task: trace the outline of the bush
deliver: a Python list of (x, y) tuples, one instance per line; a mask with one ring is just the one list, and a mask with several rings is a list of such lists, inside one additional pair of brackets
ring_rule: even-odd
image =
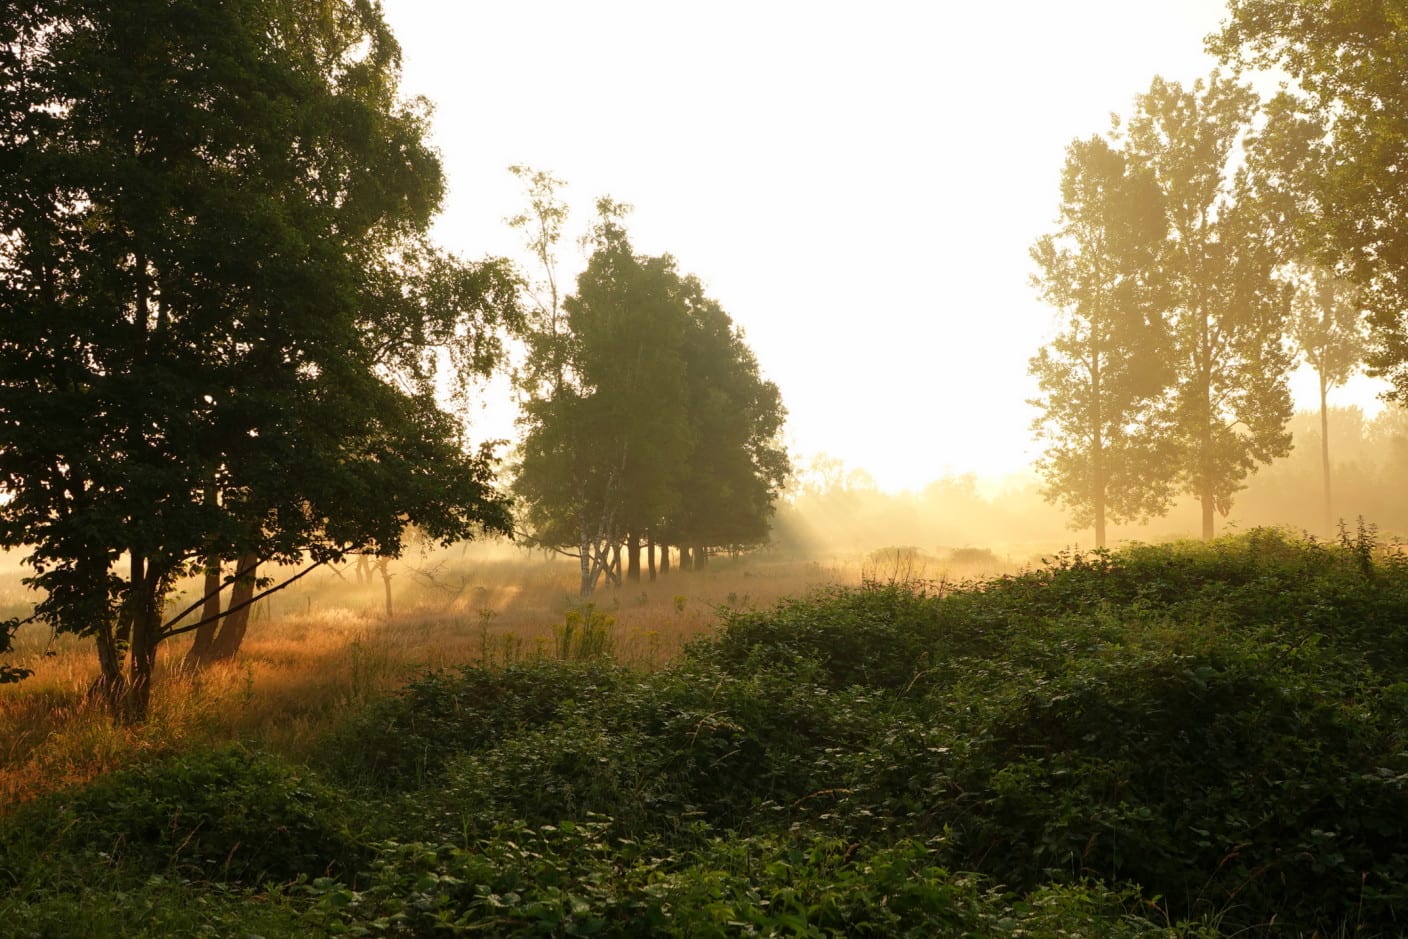
[(34, 869), (58, 870), (57, 879), (83, 881), (86, 869), (112, 869), (127, 879), (140, 880), (156, 874), (187, 880), (239, 883), (253, 886), (354, 870), (366, 854), (346, 825), (347, 799), (322, 784), (308, 772), (269, 755), (235, 746), (221, 750), (197, 752), (118, 772), (87, 787), (58, 794), (25, 806), (2, 826), (0, 874), (15, 883), (31, 882)]
[(452, 755), (484, 748), (514, 730), (552, 721), (567, 701), (595, 700), (617, 686), (626, 675), (624, 670), (608, 664), (537, 661), (491, 669), (474, 666), (423, 675), (393, 697), (376, 702), (351, 720), (322, 747), (321, 760), (340, 779), (381, 792), (409, 791), (433, 782)]

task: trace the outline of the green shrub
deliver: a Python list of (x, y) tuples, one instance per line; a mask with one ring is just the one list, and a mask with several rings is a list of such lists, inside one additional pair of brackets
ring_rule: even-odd
[(259, 884), (354, 870), (364, 853), (345, 822), (349, 806), (345, 798), (304, 771), (270, 755), (237, 747), (181, 755), (113, 774), (86, 787), (64, 792), (28, 805), (2, 825), (0, 875), (13, 882), (39, 886), (29, 874), (36, 869), (49, 871), (44, 880), (83, 881), (88, 870), (114, 869), (125, 878), (140, 880), (156, 873), (188, 880)]
[(321, 760), (339, 778), (380, 791), (406, 791), (429, 784), (452, 756), (486, 747), (514, 730), (551, 721), (567, 701), (596, 699), (620, 684), (626, 671), (607, 664), (538, 661), (493, 668), (471, 666), (452, 671), (425, 674), (394, 696), (374, 703), (331, 736), (322, 750)]

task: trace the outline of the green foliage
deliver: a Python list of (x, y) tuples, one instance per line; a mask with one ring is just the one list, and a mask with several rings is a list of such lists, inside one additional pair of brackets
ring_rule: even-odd
[(125, 881), (140, 882), (152, 876), (256, 886), (335, 873), (345, 875), (356, 869), (364, 853), (347, 825), (346, 800), (305, 771), (268, 755), (236, 747), (173, 757), (111, 775), (86, 788), (53, 796), (26, 807), (5, 822), (0, 877), (12, 884), (24, 884), (28, 870), (48, 864), (69, 863), (115, 869)]
[(468, 373), (485, 374), (499, 357), (495, 326), (515, 316), (512, 280), (502, 263), (467, 265), (432, 248), (426, 232), (444, 191), (438, 159), (425, 142), (424, 108), (396, 98), (400, 53), (375, 4), (362, 2), (147, 0), (111, 5), (45, 0), (0, 6), (6, 120), (0, 134), (0, 399), (1, 545), (26, 548), (42, 615), (60, 631), (96, 635), (105, 682), (115, 691), (126, 656), (141, 715), (158, 643), (171, 632), (161, 613), (172, 582), (208, 558), (325, 559), (360, 549), (396, 554), (409, 521), (439, 540), (509, 528), (506, 504), (492, 488), (492, 460), (466, 451), (459, 422), (435, 402), (437, 346)]
[(1210, 38), (1214, 52), (1241, 65), (1285, 70), (1294, 80), (1297, 96), (1283, 98), (1283, 107), (1300, 123), (1316, 129), (1309, 146), (1321, 156), (1310, 172), (1292, 178), (1307, 210), (1298, 227), (1313, 234), (1321, 250), (1313, 258), (1322, 263), (1345, 262), (1355, 281), (1366, 288), (1375, 345), (1369, 357), (1371, 372), (1392, 382), (1391, 399), (1408, 404), (1408, 321), (1402, 316), (1408, 294), (1408, 269), (1400, 262), (1408, 248), (1408, 194), (1398, 180), (1408, 152), (1408, 95), (1402, 81), (1401, 64), (1408, 49), (1402, 7), (1398, 3), (1327, 0), (1312, 7), (1290, 0), (1232, 0), (1222, 33)]
[[(0, 843), (23, 923), (64, 923), (57, 898), (73, 895), (102, 921), (119, 886), (168, 917), (193, 883), (230, 880), (233, 894), (203, 891), (211, 922), (225, 923), (227, 898), (268, 877), (294, 882), (250, 914), (344, 935), (852, 935), (1204, 936), (1281, 930), (1288, 935), (1396, 935), (1408, 889), (1408, 566), (1364, 525), (1331, 545), (1264, 530), (1213, 542), (1058, 555), (1041, 569), (936, 593), (914, 583), (825, 590), (767, 611), (731, 612), (717, 635), (691, 645), (682, 661), (654, 674), (559, 659), (427, 675), (355, 717), (319, 758), (347, 788), (342, 793), (239, 750), (135, 769), (15, 816)], [(370, 850), (326, 818), (334, 805), (356, 817)], [(140, 878), (167, 877), (169, 892)]]
[(167, 939), (171, 937), (292, 937), (306, 935), (308, 927), (305, 912), (282, 889), (254, 890), (204, 883), (195, 884), (163, 875), (152, 875), (140, 883), (111, 886), (88, 883), (76, 887), (74, 892), (47, 892), (22, 902), (0, 903), (4, 916), (4, 934), (12, 939)]
[(548, 663), (528, 662), (498, 668), (468, 667), (453, 672), (428, 674), (410, 683), (398, 696), (374, 703), (327, 742), (324, 758), (339, 777), (385, 792), (415, 788), (436, 777), (450, 756), (488, 746), (514, 730), (551, 721), (568, 701), (584, 698), (595, 699), (624, 680), (623, 670), (599, 663), (560, 668)]
[(578, 608), (569, 610), (564, 614), (564, 623), (553, 628), (557, 657), (562, 660), (589, 661), (610, 659), (613, 649), (612, 630), (615, 624), (615, 618), (596, 609), (594, 604), (588, 603)]
[(367, 888), (354, 892), (330, 880), (312, 884), (312, 922), (334, 934), (369, 926), (369, 935), (627, 936), (724, 937), (742, 935), (817, 937), (1072, 936), (1098, 922), (1101, 935), (1114, 937), (1193, 935), (1164, 929), (1126, 912), (1131, 895), (1093, 886), (1057, 887), (1020, 898), (989, 887), (978, 877), (952, 874), (940, 866), (933, 850), (913, 841), (873, 850), (834, 839), (792, 835), (707, 840), (686, 861), (671, 858), (659, 842), (612, 838), (610, 818), (588, 822), (506, 827), (468, 848), (418, 843), (385, 845)]

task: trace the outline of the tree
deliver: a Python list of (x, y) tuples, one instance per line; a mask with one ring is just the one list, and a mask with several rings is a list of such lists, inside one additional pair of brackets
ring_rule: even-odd
[(760, 377), (757, 361), (741, 333), (718, 302), (705, 295), (701, 282), (690, 276), (681, 282), (681, 297), (688, 311), (688, 329), (684, 338), (687, 408), (692, 446), (682, 475), (674, 481), (679, 490), (678, 509), (656, 532), (665, 542), (687, 548), (696, 567), (707, 563), (709, 548), (738, 549), (766, 542), (777, 497), (791, 472), (790, 460), (778, 439), (786, 414), (777, 385)]
[(1152, 175), (1135, 167), (1103, 137), (1072, 142), (1062, 176), (1059, 230), (1038, 240), (1030, 252), (1040, 271), (1033, 279), (1045, 300), (1063, 314), (1064, 329), (1030, 361), (1030, 371), (1037, 379), (1042, 396), (1032, 402), (1042, 412), (1032, 427), (1049, 442), (1039, 466), (1046, 483), (1043, 492), (1048, 501), (1063, 503), (1072, 511), (1075, 527), (1093, 526), (1097, 547), (1105, 547), (1107, 522), (1145, 518), (1165, 512), (1173, 494), (1169, 468), (1175, 455), (1170, 433), (1156, 425), (1161, 417), (1158, 407), (1173, 379), (1167, 364), (1167, 343), (1154, 273), (1166, 228), (1161, 196)]
[(1171, 361), (1177, 372), (1169, 419), (1180, 440), (1179, 481), (1201, 504), (1203, 538), (1213, 537), (1215, 513), (1228, 513), (1234, 496), (1257, 466), (1289, 453), (1290, 437), (1286, 430), (1292, 409), (1287, 379), (1292, 359), (1284, 341), (1288, 311), (1287, 286), (1275, 276), (1281, 264), (1275, 220), (1253, 196), (1248, 168), (1233, 169), (1257, 106), (1251, 90), (1216, 73), (1189, 89), (1156, 77), (1123, 131), (1130, 160), (1139, 170), (1150, 173), (1161, 191), (1169, 231), (1157, 261), (1169, 319)]
[[(522, 456), (515, 487), (534, 541), (579, 558), (582, 595), (589, 596), (603, 575), (619, 583), (615, 561), (624, 540), (637, 544), (642, 533), (672, 508), (673, 481), (680, 473), (690, 445), (683, 404), (684, 368), (679, 356), (685, 321), (677, 296), (678, 278), (671, 259), (637, 257), (620, 220), (626, 208), (606, 198), (598, 202), (599, 217), (590, 240), (595, 247), (572, 295), (564, 299), (561, 335), (530, 339), (530, 361), (523, 373), (531, 378), (533, 393), (524, 404)], [(545, 354), (559, 357), (555, 365), (544, 362)], [(638, 572), (638, 552), (632, 565)]]
[(1322, 209), (1318, 223), (1355, 281), (1364, 287), (1373, 341), (1369, 373), (1389, 379), (1387, 398), (1408, 405), (1408, 189), (1402, 182), (1403, 168), (1408, 165), (1408, 85), (1403, 80), (1403, 64), (1408, 58), (1408, 37), (1402, 4), (1393, 0), (1326, 0), (1312, 5), (1290, 0), (1231, 0), (1224, 30), (1209, 41), (1213, 51), (1243, 67), (1281, 68), (1292, 76), (1304, 97), (1298, 101), (1305, 116), (1325, 129), (1327, 157), (1320, 172), (1307, 180)]
[(1329, 427), (1328, 391), (1345, 383), (1359, 368), (1365, 350), (1364, 313), (1356, 286), (1337, 277), (1324, 268), (1312, 267), (1300, 271), (1294, 283), (1295, 291), (1292, 297), (1292, 334), (1305, 360), (1316, 372), (1319, 384), (1324, 532), (1330, 533), (1334, 522), (1332, 496)]
[[(443, 541), (508, 526), (506, 503), (492, 488), (492, 460), (463, 450), (461, 427), (434, 398), (437, 345), (468, 371), (485, 371), (499, 354), (490, 326), (514, 313), (511, 277), (500, 264), (469, 265), (430, 249), (425, 232), (444, 192), (439, 163), (424, 141), (425, 107), (396, 98), (399, 51), (374, 5), (363, 0), (229, 0), (134, 0), (121, 6), (72, 0), (4, 1), (0, 6), (0, 485), (0, 545), (30, 547), (31, 583), (46, 593), (35, 611), (56, 629), (94, 636), (108, 698), (133, 719), (145, 716), (158, 643), (207, 623), (180, 624), (209, 598), (170, 618), (165, 601), (178, 577), (237, 558), (321, 565), (357, 549), (394, 556), (408, 521)], [(255, 571), (242, 559), (233, 576), (213, 578), (210, 594)]]
[[(753, 544), (765, 537), (767, 515), (788, 464), (774, 440), (783, 415), (776, 387), (758, 378), (757, 364), (728, 317), (694, 278), (681, 276), (670, 256), (637, 256), (621, 223), (622, 206), (602, 199), (590, 243), (594, 249), (572, 295), (563, 300), (561, 318), (538, 316), (538, 335), (529, 339), (529, 360), (520, 376), (525, 430), (515, 488), (533, 542), (579, 559), (581, 595), (589, 596), (603, 577), (615, 583), (641, 578), (640, 550), (647, 548), (653, 571), (655, 546), (673, 541), (702, 558), (707, 546)], [(534, 197), (530, 220), (554, 200)], [(561, 332), (541, 336), (548, 323), (560, 324)], [(549, 230), (539, 221), (531, 230), (540, 233)], [(625, 570), (618, 563), (624, 546)]]

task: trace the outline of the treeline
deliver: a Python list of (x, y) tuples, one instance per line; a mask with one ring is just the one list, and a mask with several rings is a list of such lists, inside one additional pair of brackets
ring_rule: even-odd
[[(1360, 367), (1389, 380), (1391, 401), (1408, 402), (1408, 284), (1402, 262), (1408, 247), (1400, 169), (1408, 152), (1408, 126), (1401, 103), (1401, 30), (1385, 5), (1332, 2), (1312, 23), (1295, 3), (1278, 0), (1232, 0), (1229, 25), (1212, 46), (1237, 68), (1277, 66), (1291, 73), (1296, 86), (1264, 102), (1236, 78), (1217, 72), (1189, 88), (1156, 77), (1127, 120), (1115, 119), (1110, 133), (1072, 142), (1062, 176), (1058, 227), (1032, 247), (1038, 290), (1060, 313), (1060, 329), (1030, 362), (1040, 389), (1035, 430), (1048, 445), (1040, 463), (1047, 498), (1066, 507), (1075, 526), (1093, 528), (1097, 545), (1105, 545), (1109, 525), (1161, 517), (1183, 495), (1197, 500), (1203, 538), (1212, 537), (1216, 515), (1228, 516), (1253, 472), (1291, 452), (1289, 373), (1302, 360), (1319, 375), (1322, 443), (1318, 530), (1334, 518), (1326, 396)], [(1357, 67), (1343, 67), (1349, 48)]]
[(515, 168), (529, 183), (530, 211), (513, 222), (528, 232), (528, 245), (544, 266), (541, 288), (525, 334), (529, 354), (518, 376), (524, 432), (513, 484), (525, 541), (578, 559), (581, 595), (589, 596), (603, 579), (617, 585), (670, 571), (673, 545), (683, 569), (704, 568), (711, 550), (755, 545), (766, 541), (774, 501), (791, 468), (778, 439), (785, 413), (777, 386), (761, 378), (755, 358), (729, 316), (693, 276), (681, 274), (670, 256), (642, 256), (633, 249), (622, 220), (628, 208), (603, 198), (588, 240), (593, 250), (572, 294), (559, 301), (553, 250), (568, 212), (557, 196), (558, 181), (547, 173)]
[[(897, 572), (923, 577), (1031, 567), (1064, 546), (1092, 547), (1091, 531), (1071, 532), (1066, 515), (1046, 500), (1040, 477), (1021, 475), (1002, 481), (982, 481), (970, 474), (936, 479), (918, 491), (882, 492), (861, 471), (846, 472), (837, 461), (822, 459), (803, 469), (800, 481), (779, 506), (771, 550), (794, 558), (834, 558), (867, 563), (882, 580), (890, 573), (892, 549), (914, 549), (908, 568)], [(1329, 527), (1323, 527), (1321, 414), (1307, 410), (1295, 413), (1286, 426), (1294, 441), (1291, 452), (1251, 477), (1222, 524), (1230, 530), (1274, 527), (1339, 542), (1342, 530), (1353, 536), (1361, 519), (1378, 529), (1385, 541), (1398, 545), (1408, 538), (1408, 492), (1401, 483), (1408, 475), (1408, 409), (1387, 406), (1371, 419), (1356, 407), (1328, 409), (1337, 512)], [(1169, 514), (1139, 522), (1110, 523), (1106, 535), (1111, 545), (1132, 541), (1151, 543), (1197, 536), (1198, 500), (1184, 495), (1171, 501)], [(817, 462), (833, 465), (830, 473), (816, 473)]]

